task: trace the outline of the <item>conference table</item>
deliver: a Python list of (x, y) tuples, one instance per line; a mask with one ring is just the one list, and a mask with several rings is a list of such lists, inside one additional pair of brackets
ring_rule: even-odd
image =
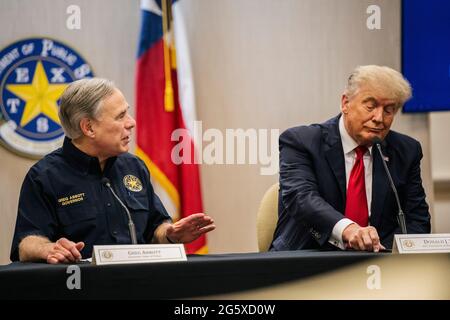
[[(439, 265), (440, 271), (449, 269), (449, 254), (431, 255), (426, 259), (412, 255), (402, 257), (388, 253), (378, 253), (339, 251), (322, 251), (306, 250), (304, 251), (195, 255), (188, 255), (187, 261), (176, 262), (127, 264), (98, 266), (87, 263), (79, 263), (79, 288), (69, 288), (68, 283), (73, 273), (73, 265), (50, 265), (43, 263), (13, 263), (0, 267), (0, 299), (183, 299), (216, 297), (229, 299), (238, 298), (265, 298), (274, 299), (290, 297), (282, 294), (283, 287), (295, 283), (304, 283), (313, 279), (319, 281), (339, 272), (334, 276), (337, 282), (358, 273), (364, 283), (371, 277), (371, 265), (386, 270), (384, 277), (390, 278), (389, 272), (399, 268), (388, 265), (392, 259), (410, 266), (418, 264), (410, 259), (419, 259), (435, 267)], [(262, 292), (267, 295), (241, 296), (247, 292)], [(270, 295), (270, 288), (277, 288), (276, 294)], [(302, 288), (294, 290), (290, 288), (289, 292), (302, 292)], [(308, 297), (304, 291), (303, 295), (293, 296), (301, 298)], [(440, 294), (448, 298), (445, 288)], [(334, 278), (324, 284), (329, 287)], [(356, 266), (360, 267), (359, 271), (351, 270)], [(448, 280), (448, 272), (443, 276)], [(384, 287), (389, 288), (388, 282)], [(316, 284), (309, 284), (316, 288)], [(429, 287), (430, 282), (426, 280)]]

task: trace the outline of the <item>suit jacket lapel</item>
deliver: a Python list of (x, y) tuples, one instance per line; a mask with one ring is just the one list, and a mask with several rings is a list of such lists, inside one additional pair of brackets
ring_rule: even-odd
[[(380, 227), (381, 221), (382, 212), (384, 205), (386, 199), (387, 193), (390, 189), (388, 179), (385, 170), (384, 170), (381, 156), (374, 145), (373, 149), (373, 161), (372, 184), (372, 196), (371, 209), (370, 224), (378, 229)], [(391, 158), (389, 148), (386, 148), (386, 144), (383, 142), (382, 147), (383, 154), (389, 158)], [(388, 167), (390, 166), (388, 161)]]
[(339, 116), (334, 118), (330, 125), (324, 128), (324, 139), (326, 143), (325, 155), (328, 163), (333, 172), (340, 190), (343, 207), (345, 209), (346, 187), (346, 182), (345, 165), (344, 158), (343, 149), (338, 126)]

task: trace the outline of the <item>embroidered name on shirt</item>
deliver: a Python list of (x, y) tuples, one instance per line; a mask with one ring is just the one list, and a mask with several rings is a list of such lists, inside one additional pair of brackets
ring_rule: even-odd
[(58, 199), (58, 203), (64, 206), (78, 202), (83, 201), (84, 199), (85, 193), (81, 193), (77, 194), (65, 197)]

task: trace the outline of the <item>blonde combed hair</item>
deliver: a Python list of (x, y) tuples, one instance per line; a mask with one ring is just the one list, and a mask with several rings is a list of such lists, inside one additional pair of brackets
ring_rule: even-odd
[(401, 73), (391, 68), (385, 66), (369, 65), (364, 66), (359, 66), (354, 70), (350, 76), (344, 93), (350, 98), (354, 96), (362, 86), (367, 85), (376, 89), (380, 89), (388, 97), (397, 101), (400, 108), (406, 101), (410, 99), (412, 95), (412, 91), (410, 83), (405, 79)]

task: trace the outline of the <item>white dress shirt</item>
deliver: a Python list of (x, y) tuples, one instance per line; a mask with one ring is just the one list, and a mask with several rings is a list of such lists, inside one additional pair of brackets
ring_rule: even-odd
[[(356, 159), (356, 153), (354, 150), (358, 145), (348, 133), (344, 125), (343, 116), (340, 117), (339, 124), (339, 130), (343, 148), (345, 162), (346, 180), (346, 187), (347, 189), (351, 172)], [(372, 147), (369, 147), (367, 152), (364, 154), (363, 159), (365, 170), (365, 181), (367, 202), (369, 218), (371, 213), (372, 187), (372, 172), (373, 166)], [(332, 231), (329, 242), (341, 249), (346, 249), (342, 238), (342, 233), (347, 226), (354, 222), (346, 217), (337, 222)]]

